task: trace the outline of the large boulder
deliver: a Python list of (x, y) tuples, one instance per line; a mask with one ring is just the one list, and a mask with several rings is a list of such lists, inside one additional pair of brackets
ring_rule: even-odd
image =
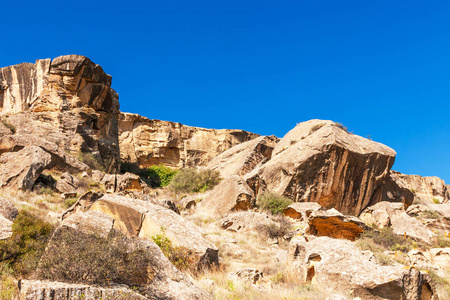
[(104, 287), (93, 286), (82, 284), (74, 284), (58, 282), (35, 280), (21, 280), (19, 285), (20, 289), (20, 299), (25, 300), (60, 300), (83, 299), (89, 300), (112, 299), (142, 300), (149, 299), (141, 295), (128, 288), (119, 285), (106, 288)]
[(34, 146), (30, 146), (14, 153), (4, 153), (0, 158), (0, 187), (5, 187), (17, 190), (18, 189), (27, 191), (31, 190), (35, 182), (41, 173), (51, 162), (51, 155), (39, 147)]
[(427, 177), (423, 177), (418, 175), (409, 175), (395, 172), (396, 176), (402, 180), (406, 187), (408, 187), (414, 194), (416, 202), (432, 203), (433, 202), (446, 202), (450, 201), (450, 186), (445, 183), (444, 180), (434, 176)]
[(372, 196), (372, 203), (375, 203), (383, 201), (396, 202), (401, 202), (407, 205), (411, 205), (414, 201), (415, 195), (413, 192), (401, 177), (399, 173), (391, 170), (388, 177), (386, 177), (382, 184), (375, 190)]
[(372, 226), (374, 225), (379, 228), (392, 227), (394, 233), (398, 235), (405, 235), (427, 244), (432, 244), (437, 235), (427, 228), (415, 218), (408, 215), (405, 210), (403, 203), (380, 202), (363, 211), (360, 216), (361, 220), (368, 225)]
[(152, 120), (136, 114), (124, 113), (119, 114), (119, 129), (120, 153), (122, 161), (136, 164), (143, 168), (161, 164), (177, 168), (199, 166), (204, 166), (213, 158), (224, 151), (236, 145), (252, 139), (259, 135), (241, 130), (222, 130), (208, 129), (183, 125), (179, 123), (156, 120)]
[(246, 176), (247, 182), (258, 193), (261, 188), (289, 198), (297, 202), (318, 202), (323, 208), (334, 208), (345, 214), (357, 215), (371, 204), (373, 193), (383, 182), (389, 174), (389, 170), (393, 165), (396, 153), (389, 147), (350, 133), (332, 121), (312, 120), (299, 124), (282, 138), (273, 150), (271, 159), (259, 168)]
[(346, 216), (334, 209), (331, 209), (326, 211), (322, 210), (313, 211), (308, 218), (308, 228), (307, 233), (319, 236), (326, 236), (334, 238), (345, 239), (353, 241), (359, 237), (363, 233), (371, 228), (354, 216)]
[(270, 159), (274, 148), (279, 139), (273, 136), (261, 136), (233, 147), (218, 155), (209, 162), (206, 167), (207, 169), (216, 170), (220, 172), (221, 177), (227, 178), (233, 175), (237, 175), (242, 176), (251, 171), (260, 164), (264, 163)]
[(438, 299), (434, 285), (429, 275), (413, 268), (405, 269), (402, 265), (384, 266), (377, 264), (364, 254), (350, 241), (334, 239), (327, 237), (309, 237), (297, 236), (290, 241), (289, 248), (289, 265), (299, 276), (303, 282), (310, 282), (316, 285), (321, 289), (329, 289), (337, 291), (351, 292), (352, 296), (364, 299)]
[(296, 202), (291, 204), (287, 207), (287, 208), (283, 210), (283, 214), (288, 217), (299, 220), (300, 221), (307, 221), (312, 213), (321, 209), (321, 205), (315, 202)]
[[(120, 162), (118, 136), (118, 123), (117, 116), (119, 112), (118, 94), (111, 88), (111, 76), (104, 73), (101, 67), (83, 56), (73, 55), (66, 55), (52, 59), (37, 60), (35, 64), (27, 63), (1, 68), (0, 75), (0, 114), (7, 116), (8, 127), (13, 129), (10, 135), (2, 136), (7, 138), (15, 134), (21, 136), (35, 136), (57, 145), (64, 152), (74, 157), (84, 156), (83, 160), (95, 161), (109, 172), (118, 172)], [(9, 149), (8, 141), (1, 139), (0, 144), (0, 149)], [(36, 145), (29, 141), (29, 145)]]
[(79, 181), (69, 173), (66, 172), (61, 175), (60, 179), (56, 181), (55, 188), (57, 192), (62, 193), (76, 193), (76, 191), (79, 185)]
[(255, 204), (255, 200), (254, 193), (243, 179), (237, 175), (234, 175), (220, 182), (206, 197), (199, 205), (199, 210), (204, 213), (215, 216), (224, 216), (230, 212), (245, 210), (252, 208)]
[(149, 202), (116, 195), (105, 195), (93, 204), (90, 209), (102, 212), (114, 218), (114, 228), (119, 230), (129, 236), (138, 236), (144, 239), (151, 240), (152, 237), (161, 234), (165, 234), (175, 245), (186, 247), (197, 254), (199, 266), (218, 264), (218, 251), (216, 247), (202, 236), (202, 230), (195, 225), (169, 209), (153, 204)]

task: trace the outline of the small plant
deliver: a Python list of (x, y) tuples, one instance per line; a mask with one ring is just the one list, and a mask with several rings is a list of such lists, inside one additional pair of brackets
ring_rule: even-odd
[(195, 273), (198, 259), (194, 252), (187, 248), (180, 246), (174, 246), (169, 238), (166, 236), (164, 227), (161, 228), (162, 233), (154, 236), (152, 238), (156, 245), (158, 245), (163, 253), (172, 263), (175, 267), (181, 271), (190, 271), (193, 273)]
[(103, 172), (107, 171), (104, 163), (101, 158), (99, 159), (96, 158), (92, 153), (88, 152), (79, 152), (77, 156), (77, 159), (82, 162), (89, 166), (90, 168), (102, 171)]
[(77, 199), (76, 197), (70, 197), (72, 198), (67, 198), (64, 202), (64, 206), (65, 208), (69, 208), (74, 204), (76, 203)]
[(440, 201), (436, 198), (434, 198), (432, 199), (435, 204), (440, 204)]
[(50, 195), (50, 196), (54, 194), (53, 188), (52, 190), (50, 187), (43, 187), (39, 189), (36, 193), (36, 194), (41, 195)]
[(148, 184), (155, 188), (158, 187), (163, 187), (169, 185), (172, 179), (178, 171), (166, 166), (162, 165), (156, 165), (140, 171), (140, 175), (144, 180)]
[(44, 221), (30, 211), (26, 210), (21, 210), (14, 222), (12, 227), (13, 235), (9, 239), (0, 241), (0, 256), (2, 264), (8, 264), (10, 267), (14, 276), (25, 278), (33, 272), (37, 266), (39, 260), (42, 255), (54, 228), (51, 224)]
[(260, 232), (265, 236), (272, 239), (284, 237), (289, 231), (291, 229), (291, 225), (287, 218), (282, 215), (277, 215), (274, 219), (273, 223), (257, 225), (256, 230)]
[(342, 129), (347, 132), (348, 132), (348, 129), (346, 125), (345, 127), (342, 123), (336, 122), (335, 123), (335, 124), (338, 128)]
[(1, 118), (0, 121), (4, 126), (11, 130), (12, 134), (15, 134), (16, 132), (16, 127), (5, 118)]
[(273, 215), (279, 214), (293, 202), (289, 199), (285, 197), (272, 193), (262, 193), (257, 199), (256, 204), (259, 208), (263, 210), (270, 211)]
[(433, 243), (433, 248), (445, 248), (450, 247), (450, 237), (448, 237), (445, 235), (438, 235), (436, 239), (435, 243)]
[(170, 187), (174, 192), (179, 193), (189, 193), (204, 192), (211, 189), (221, 181), (220, 174), (218, 171), (208, 170), (202, 170), (198, 171), (192, 168), (180, 170), (173, 178)]
[(441, 216), (439, 212), (435, 211), (431, 211), (427, 210), (422, 213), (422, 216), (429, 219), (439, 219)]

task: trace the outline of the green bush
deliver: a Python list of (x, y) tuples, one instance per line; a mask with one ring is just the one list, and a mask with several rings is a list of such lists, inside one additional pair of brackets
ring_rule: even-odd
[(97, 159), (92, 153), (88, 152), (79, 152), (77, 156), (77, 159), (82, 162), (89, 166), (90, 168), (102, 171), (102, 172), (106, 172), (106, 168), (104, 163), (102, 159)]
[(13, 233), (11, 238), (0, 241), (0, 260), (3, 265), (8, 264), (12, 270), (12, 271), (15, 276), (25, 278), (31, 274), (36, 268), (54, 228), (51, 224), (40, 219), (29, 211), (21, 210), (14, 222), (12, 228)]
[(364, 245), (371, 244), (373, 249), (362, 249), (365, 250), (370, 250), (373, 252), (386, 250), (395, 251), (400, 251), (406, 253), (413, 249), (418, 247), (423, 249), (427, 249), (428, 247), (421, 243), (415, 241), (409, 237), (405, 237), (401, 235), (394, 234), (392, 228), (388, 227), (389, 228), (384, 228), (379, 231), (366, 231), (360, 236), (360, 240), (358, 242), (359, 246)]
[(156, 166), (156, 165), (140, 171), (140, 175), (146, 183), (155, 188), (158, 187), (163, 187), (169, 185), (172, 179), (178, 171), (166, 166), (160, 165)]
[(179, 246), (174, 246), (169, 238), (165, 234), (165, 229), (161, 227), (162, 231), (162, 234), (159, 234), (152, 237), (152, 239), (160, 248), (163, 253), (172, 263), (175, 267), (181, 271), (188, 271), (195, 272), (198, 259), (194, 252), (189, 249), (185, 247)]
[(202, 170), (198, 171), (192, 168), (189, 168), (181, 170), (174, 176), (170, 185), (170, 188), (177, 193), (187, 193), (204, 192), (207, 190), (211, 189), (221, 181), (220, 174), (218, 171), (208, 170)]
[(113, 230), (106, 238), (91, 234), (87, 234), (71, 228), (62, 227), (53, 236), (41, 261), (38, 274), (40, 278), (56, 281), (76, 283), (99, 284), (99, 285), (108, 286), (112, 283), (125, 284), (131, 286), (139, 285), (147, 283), (152, 279), (154, 272), (150, 267), (150, 255), (133, 240), (128, 238), (121, 233)]
[(273, 193), (262, 193), (257, 199), (256, 204), (259, 208), (263, 210), (270, 211), (273, 215), (279, 214), (293, 202), (289, 199), (285, 197), (277, 195)]

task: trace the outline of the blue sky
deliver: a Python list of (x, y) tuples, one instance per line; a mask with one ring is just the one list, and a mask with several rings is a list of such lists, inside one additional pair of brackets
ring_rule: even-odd
[(189, 125), (213, 128), (237, 128), (267, 135), (274, 134), (281, 137), (298, 123), (314, 118), (329, 119), (342, 123), (354, 133), (383, 143), (398, 151), (394, 169), (404, 173), (440, 177), (450, 184), (450, 103), (450, 1), (261, 1), (210, 1), (76, 1), (24, 1), (2, 5), (2, 41), (0, 49), (0, 67), (68, 54), (86, 55), (113, 76), (113, 88), (120, 94), (121, 111), (138, 113), (150, 118), (174, 121)]

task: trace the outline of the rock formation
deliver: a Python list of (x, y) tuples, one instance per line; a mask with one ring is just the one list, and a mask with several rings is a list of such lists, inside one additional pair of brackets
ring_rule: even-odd
[(200, 166), (204, 166), (213, 158), (224, 151), (236, 145), (257, 137), (257, 134), (252, 133), (241, 130), (222, 130), (208, 129), (183, 125), (179, 123), (149, 119), (140, 115), (127, 113), (121, 113), (119, 116), (119, 129), (120, 153), (122, 161), (137, 164), (141, 167), (147, 167), (161, 164), (177, 168)]
[[(118, 126), (117, 115), (119, 111), (118, 95), (111, 87), (111, 76), (106, 74), (99, 65), (95, 64), (85, 57), (76, 55), (67, 55), (51, 59), (37, 60), (35, 64), (25, 63), (0, 69), (0, 115), (2, 115), (2, 122), (15, 131), (10, 135), (4, 135), (0, 142), (0, 152), (17, 151), (16, 148), (33, 145), (38, 146), (32, 140), (27, 140), (30, 136), (42, 143), (46, 142), (54, 148), (58, 148), (74, 157), (85, 155), (92, 156), (110, 172), (118, 171), (119, 161)], [(26, 141), (17, 143), (13, 141), (21, 138)]]

